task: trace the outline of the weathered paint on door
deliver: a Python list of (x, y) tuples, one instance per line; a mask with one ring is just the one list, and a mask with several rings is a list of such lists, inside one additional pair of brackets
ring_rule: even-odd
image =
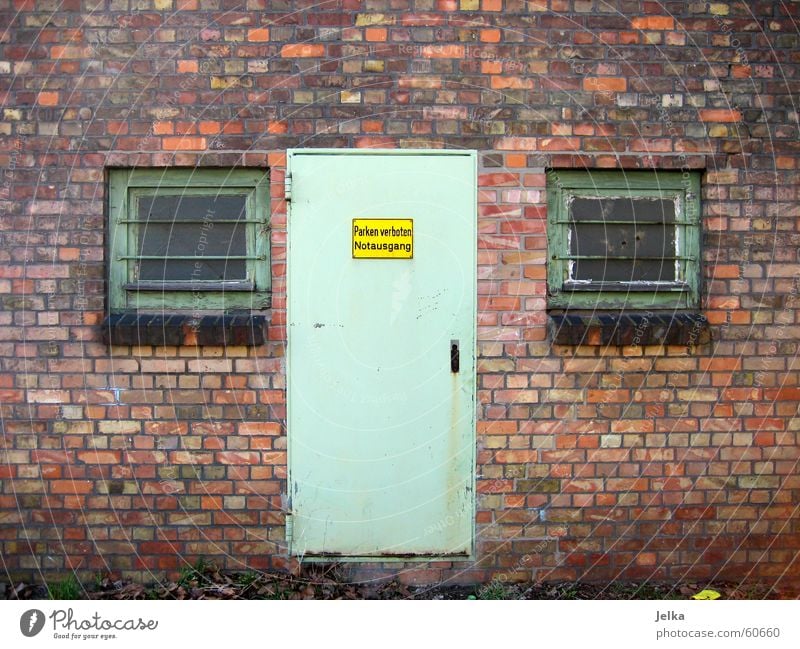
[[(290, 150), (287, 173), (290, 185), (288, 264), (288, 400), (290, 552), (306, 556), (382, 557), (472, 555), (474, 531), (476, 255), (476, 158), (474, 152), (322, 150)], [(413, 254), (412, 258), (354, 259), (353, 219), (413, 219)]]

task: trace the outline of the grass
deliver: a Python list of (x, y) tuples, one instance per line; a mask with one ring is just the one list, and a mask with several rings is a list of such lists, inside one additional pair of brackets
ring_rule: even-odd
[(181, 569), (177, 584), (185, 588), (192, 587), (196, 587), (212, 583), (206, 573), (214, 568), (213, 564), (207, 562), (202, 558), (198, 558), (194, 565), (185, 566)]
[(579, 590), (577, 584), (566, 584), (559, 592), (558, 599), (571, 600), (578, 599)]
[(76, 600), (81, 598), (82, 588), (74, 574), (62, 580), (46, 584), (49, 599), (54, 600)]
[(245, 572), (237, 574), (235, 577), (236, 584), (243, 587), (247, 587), (258, 581), (260, 579), (261, 575), (257, 572), (250, 570)]
[(475, 599), (486, 600), (500, 600), (515, 599), (519, 596), (517, 590), (513, 587), (497, 581), (494, 581), (482, 587), (476, 592)]
[(608, 589), (609, 595), (617, 599), (646, 599), (651, 600), (655, 599), (668, 600), (686, 599), (675, 589), (665, 590), (665, 588), (657, 584), (643, 583), (642, 584), (618, 582), (609, 585)]

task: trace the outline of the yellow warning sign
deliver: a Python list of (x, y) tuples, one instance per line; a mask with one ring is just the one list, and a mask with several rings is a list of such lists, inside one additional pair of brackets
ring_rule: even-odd
[(352, 219), (352, 258), (403, 259), (409, 259), (413, 257), (413, 219), (384, 219), (380, 218), (370, 219)]

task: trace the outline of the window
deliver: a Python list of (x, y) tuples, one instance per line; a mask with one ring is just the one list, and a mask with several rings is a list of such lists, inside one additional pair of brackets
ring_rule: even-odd
[(259, 310), (269, 307), (270, 269), (269, 261), (268, 176), (263, 170), (186, 169), (111, 170), (109, 175), (110, 253), (110, 306), (112, 312), (135, 310), (190, 310), (197, 313), (247, 309)]
[(699, 307), (699, 174), (678, 172), (620, 171), (553, 171), (548, 172), (548, 307), (559, 309), (686, 309)]

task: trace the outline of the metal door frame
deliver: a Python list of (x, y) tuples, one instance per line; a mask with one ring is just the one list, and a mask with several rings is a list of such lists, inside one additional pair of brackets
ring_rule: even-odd
[[(298, 148), (286, 150), (285, 198), (286, 202), (286, 323), (287, 327), (286, 368), (286, 397), (287, 475), (286, 479), (287, 491), (284, 496), (285, 528), (288, 556), (298, 556), (302, 562), (373, 562), (388, 563), (437, 561), (468, 562), (476, 560), (477, 527), (476, 523), (477, 503), (476, 481), (477, 467), (477, 378), (478, 372), (477, 299), (478, 171), (477, 150), (431, 149), (409, 149)], [(378, 555), (354, 556), (350, 555), (296, 555), (292, 547), (293, 535), (291, 494), (292, 438), (290, 427), (292, 403), (289, 394), (291, 366), (290, 358), (290, 326), (291, 319), (289, 294), (291, 290), (292, 265), (291, 240), (292, 158), (301, 155), (313, 155), (332, 156), (336, 155), (413, 156), (467, 156), (472, 158), (473, 196), (472, 204), (473, 208), (473, 244), (472, 248), (473, 282), (472, 292), (474, 317), (472, 321), (474, 365), (475, 371), (472, 378), (473, 396), (470, 425), (471, 449), (470, 463), (472, 467), (470, 485), (472, 496), (470, 503), (471, 530), (470, 551), (464, 555), (435, 555), (411, 554), (407, 556), (389, 555), (384, 556)]]

